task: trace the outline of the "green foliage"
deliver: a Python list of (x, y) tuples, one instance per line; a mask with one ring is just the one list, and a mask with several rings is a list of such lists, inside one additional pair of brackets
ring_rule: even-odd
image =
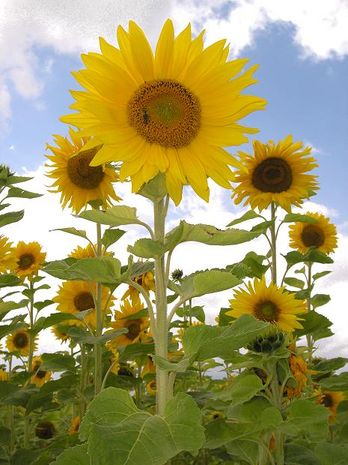
[(318, 439), (326, 438), (328, 433), (328, 422), (327, 422), (329, 413), (328, 409), (321, 405), (315, 403), (309, 400), (299, 399), (291, 403), (286, 412), (287, 416), (286, 422), (283, 424), (282, 429), (287, 435), (295, 437), (303, 435)]
[(295, 334), (300, 337), (304, 335), (311, 334), (315, 340), (320, 340), (318, 339), (329, 337), (333, 334), (330, 328), (332, 326), (332, 322), (329, 319), (313, 310), (303, 315), (301, 313), (301, 323), (304, 329), (296, 329)]
[(115, 227), (123, 225), (136, 224), (141, 224), (136, 215), (136, 208), (131, 207), (123, 205), (121, 206), (117, 205), (110, 208), (105, 211), (97, 210), (87, 210), (79, 214), (79, 217), (93, 222), (111, 226)]

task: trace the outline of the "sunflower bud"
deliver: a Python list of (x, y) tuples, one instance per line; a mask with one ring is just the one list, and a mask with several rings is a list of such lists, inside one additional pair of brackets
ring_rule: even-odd
[(284, 333), (273, 329), (271, 329), (268, 334), (259, 337), (249, 344), (248, 349), (255, 352), (260, 353), (270, 353), (275, 351), (284, 345), (285, 340)]
[(177, 269), (176, 269), (172, 272), (171, 277), (173, 281), (180, 281), (182, 279), (183, 275), (183, 270)]

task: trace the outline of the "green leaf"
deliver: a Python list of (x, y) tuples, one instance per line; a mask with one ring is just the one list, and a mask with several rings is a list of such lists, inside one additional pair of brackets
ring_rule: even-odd
[(313, 310), (309, 312), (301, 315), (301, 323), (304, 329), (296, 329), (295, 334), (299, 337), (304, 335), (311, 334), (316, 341), (322, 338), (329, 337), (333, 334), (329, 328), (332, 326), (332, 322), (324, 316)]
[(322, 387), (322, 388), (333, 391), (343, 391), (348, 390), (348, 372), (345, 372), (338, 375), (334, 375), (330, 377), (326, 378), (323, 379), (319, 382)]
[(106, 229), (104, 233), (101, 241), (104, 246), (106, 249), (111, 245), (118, 241), (125, 233), (126, 231), (119, 229)]
[(206, 271), (197, 272), (183, 278), (177, 286), (177, 289), (183, 300), (187, 300), (191, 298), (222, 291), (233, 287), (237, 285), (241, 282), (236, 276), (229, 272), (218, 270), (208, 270)]
[(35, 333), (37, 333), (44, 329), (48, 328), (54, 325), (59, 324), (65, 321), (72, 320), (81, 321), (74, 314), (70, 313), (62, 313), (58, 312), (60, 313), (54, 313), (46, 317), (42, 317), (37, 320), (33, 328)]
[(30, 199), (40, 197), (43, 195), (31, 192), (28, 191), (17, 187), (10, 187), (7, 194), (7, 198), (25, 198)]
[(88, 333), (83, 332), (78, 328), (71, 328), (69, 331), (69, 335), (77, 342), (87, 344), (96, 345), (94, 344), (104, 343), (111, 340), (120, 335), (128, 333), (128, 328), (122, 328), (108, 332), (102, 335), (97, 337)]
[(164, 173), (160, 173), (143, 185), (142, 187), (138, 192), (141, 196), (148, 198), (153, 201), (157, 201), (162, 199), (167, 193), (165, 177)]
[(88, 452), (91, 457), (91, 462), (100, 465), (163, 465), (174, 456), (184, 450), (195, 453), (203, 446), (204, 438), (200, 411), (190, 396), (180, 393), (167, 403), (164, 416), (152, 415), (136, 407), (128, 392), (115, 388), (107, 388), (98, 395), (91, 403), (80, 427), (80, 436), (82, 440), (88, 439)]
[(11, 175), (7, 177), (7, 183), (6, 181), (7, 186), (8, 186), (19, 183), (25, 182), (33, 179), (32, 177), (28, 177)]
[(232, 265), (229, 265), (225, 268), (230, 271), (239, 278), (242, 279), (246, 277), (256, 277), (261, 278), (265, 273), (269, 267), (269, 265), (263, 265), (264, 259), (265, 261), (265, 256), (259, 255), (254, 252), (248, 252), (241, 262), (239, 262)]
[(243, 222), (257, 218), (258, 218), (262, 217), (253, 210), (250, 210), (248, 211), (240, 217), (234, 220), (227, 225), (227, 227), (230, 227)]
[(251, 374), (247, 374), (245, 375), (241, 375), (235, 378), (231, 384), (220, 393), (216, 395), (217, 398), (229, 402), (231, 406), (235, 406), (243, 403), (248, 401), (254, 397), (260, 390), (264, 388), (263, 384), (261, 380), (257, 375)]
[(0, 215), (0, 227), (2, 227), (9, 224), (20, 221), (23, 218), (24, 214), (24, 210), (20, 210), (22, 211), (11, 212), (5, 213)]
[(287, 285), (291, 286), (296, 288), (303, 289), (304, 285), (304, 282), (301, 280), (296, 278), (288, 277), (290, 278), (285, 278), (284, 281)]
[(131, 207), (127, 206), (114, 206), (104, 211), (96, 210), (88, 210), (81, 213), (79, 217), (90, 221), (106, 225), (113, 226), (118, 226), (130, 224), (140, 224), (141, 222), (137, 219), (136, 212), (136, 208)]
[(301, 263), (307, 261), (304, 259), (304, 255), (299, 252), (295, 251), (291, 251), (285, 255), (283, 255), (289, 267), (290, 267), (298, 263)]
[(285, 457), (287, 465), (321, 465), (321, 463), (315, 455), (312, 450), (307, 448), (300, 444), (292, 443), (285, 446)]
[(328, 417), (329, 413), (328, 409), (323, 406), (308, 400), (298, 399), (300, 400), (294, 400), (287, 409), (287, 419), (282, 428), (283, 431), (290, 436), (296, 436), (304, 434), (308, 435), (309, 434), (315, 438), (326, 438), (328, 433)]
[(330, 295), (324, 294), (317, 294), (311, 297), (311, 303), (313, 307), (314, 308), (318, 308), (316, 307), (322, 306), (329, 302), (331, 299)]
[(312, 223), (313, 224), (317, 222), (317, 219), (307, 215), (298, 214), (290, 213), (291, 214), (287, 214), (282, 221), (285, 223), (294, 222)]
[(24, 299), (19, 302), (7, 301), (8, 302), (0, 301), (0, 314), (8, 313), (9, 311), (17, 309), (22, 308), (28, 303), (28, 299)]
[(329, 443), (320, 443), (316, 445), (316, 446), (314, 451), (320, 460), (320, 465), (346, 465), (348, 462), (348, 448), (341, 445)]
[(335, 358), (326, 360), (322, 360), (318, 363), (316, 363), (314, 369), (315, 371), (319, 371), (322, 373), (326, 373), (334, 371), (344, 367), (348, 362), (348, 358), (339, 357)]
[(75, 360), (73, 356), (67, 354), (57, 353), (52, 354), (48, 353), (41, 354), (41, 357), (43, 362), (42, 367), (43, 369), (53, 371), (60, 371), (73, 370), (75, 366)]
[(136, 241), (134, 245), (132, 246), (129, 245), (127, 249), (128, 252), (142, 258), (155, 258), (164, 254), (166, 250), (164, 245), (161, 242), (146, 238), (144, 238)]
[(87, 444), (81, 444), (83, 445), (78, 445), (71, 448), (67, 449), (61, 454), (60, 454), (52, 464), (53, 465), (91, 465), (91, 461), (90, 457), (87, 452)]
[(69, 227), (65, 228), (61, 228), (50, 230), (53, 231), (60, 231), (76, 236), (86, 239), (88, 239), (86, 231), (82, 230), (79, 230), (73, 227)]
[(56, 380), (52, 380), (47, 382), (41, 387), (40, 391), (47, 394), (50, 393), (56, 392), (62, 389), (65, 389), (77, 386), (79, 380), (79, 376), (77, 375), (66, 375)]
[(322, 271), (324, 272), (320, 272), (313, 275), (313, 280), (315, 280), (320, 279), (320, 278), (325, 276), (331, 273), (331, 271)]
[(329, 264), (333, 263), (333, 259), (331, 258), (327, 255), (317, 249), (313, 248), (308, 251), (304, 256), (304, 261), (309, 262), (325, 264)]
[[(8, 445), (10, 441), (11, 437), (11, 430), (7, 428), (4, 426), (0, 426), (0, 443), (3, 444)], [(1, 464), (1, 460), (0, 462)]]
[(273, 222), (274, 221), (264, 221), (254, 226), (251, 230), (251, 232), (256, 232), (262, 234), (266, 233), (268, 229), (272, 226)]

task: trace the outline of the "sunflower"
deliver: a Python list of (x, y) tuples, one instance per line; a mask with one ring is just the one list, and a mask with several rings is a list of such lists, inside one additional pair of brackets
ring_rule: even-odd
[(228, 61), (229, 49), (224, 39), (203, 49), (203, 32), (196, 39), (191, 38), (191, 25), (175, 37), (172, 21), (168, 20), (164, 24), (154, 54), (143, 32), (133, 21), (129, 21), (129, 32), (118, 26), (117, 34), (119, 49), (100, 38), (101, 53), (91, 53), (81, 56), (86, 68), (73, 74), (85, 91), (71, 92), (76, 101), (71, 107), (79, 112), (63, 117), (62, 121), (80, 128), (84, 135), (94, 135), (102, 146), (90, 165), (97, 166), (110, 161), (121, 162), (120, 181), (131, 178), (133, 191), (138, 192), (142, 185), (160, 173), (164, 173), (168, 193), (177, 205), (181, 201), (183, 185), (188, 184), (205, 200), (209, 199), (208, 176), (224, 188), (230, 188), (233, 177), (229, 165), (236, 165), (235, 158), (222, 147), (239, 145), (249, 141), (245, 134), (257, 133), (257, 130), (240, 126), (237, 121), (254, 111), (263, 109), (266, 103), (264, 99), (240, 93), (247, 87), (256, 82), (253, 75), (257, 65), (240, 74), (248, 60), (242, 59)]
[[(61, 325), (56, 325), (52, 326), (51, 330), (52, 332), (59, 341), (64, 342), (68, 341), (70, 338), (67, 331), (69, 326), (76, 325), (76, 320), (68, 320)], [(70, 321), (73, 323), (71, 324), (67, 323)]]
[[(22, 328), (16, 330), (7, 337), (6, 343), (7, 347), (10, 352), (15, 352), (22, 356), (29, 356), (30, 337), (29, 333), (26, 329)], [(34, 339), (34, 349), (36, 348), (36, 344)]]
[[(155, 284), (154, 275), (152, 271), (150, 271), (138, 276), (133, 280), (142, 287), (148, 294), (150, 290), (155, 292)], [(131, 301), (135, 301), (140, 298), (139, 297), (139, 292), (133, 287), (131, 285), (122, 297), (122, 301), (128, 298), (126, 297), (130, 297)]]
[(151, 396), (155, 396), (157, 391), (156, 386), (156, 380), (154, 379), (152, 380), (146, 384), (146, 389), (147, 393)]
[(81, 421), (80, 418), (80, 416), (76, 416), (72, 418), (71, 424), (69, 430), (69, 435), (73, 435), (77, 433), (78, 433)]
[(16, 247), (12, 249), (11, 255), (13, 260), (12, 262), (11, 269), (17, 276), (24, 279), (26, 277), (30, 278), (34, 275), (36, 275), (43, 264), (47, 255), (41, 251), (41, 245), (37, 242), (32, 242), (26, 243), (22, 241), (19, 241)]
[(255, 279), (253, 283), (249, 282), (247, 285), (247, 290), (240, 289), (235, 291), (234, 298), (229, 301), (232, 309), (225, 314), (237, 318), (244, 314), (251, 314), (257, 319), (275, 324), (282, 330), (286, 332), (291, 332), (297, 328), (302, 328), (297, 315), (306, 312), (306, 305), (304, 301), (295, 299), (294, 295), (288, 292), (282, 287), (277, 287), (273, 282), (267, 287), (264, 277), (262, 280)]
[(46, 439), (44, 440), (50, 439), (55, 436), (56, 432), (56, 429), (53, 423), (49, 421), (41, 421), (36, 425), (35, 430), (35, 435), (40, 439)]
[(315, 212), (307, 212), (305, 215), (315, 219), (316, 223), (306, 223), (300, 222), (290, 225), (289, 229), (290, 247), (296, 249), (302, 253), (306, 253), (310, 247), (314, 247), (326, 254), (333, 252), (337, 245), (337, 234), (335, 225), (334, 225), (328, 221), (330, 220), (323, 215)]
[(208, 415), (208, 419), (213, 421), (216, 420), (220, 419), (224, 419), (225, 417), (224, 413), (220, 411), (212, 410)]
[(116, 348), (120, 346), (126, 346), (133, 343), (139, 342), (141, 335), (149, 327), (149, 321), (147, 317), (133, 317), (144, 308), (139, 298), (137, 301), (132, 303), (128, 300), (124, 300), (120, 311), (115, 312), (116, 321), (110, 323), (114, 329), (126, 328), (129, 332), (121, 335), (110, 341), (109, 345)]
[(9, 242), (8, 237), (0, 235), (0, 273), (3, 273), (9, 271), (9, 269), (13, 268), (13, 261), (14, 259), (12, 253), (12, 244), (13, 243)]
[[(93, 246), (90, 242), (86, 247), (77, 246), (69, 255), (69, 257), (79, 259), (90, 258), (94, 258), (96, 257), (97, 245)], [(106, 252), (104, 247), (102, 247), (102, 255), (105, 256), (111, 256), (114, 254), (111, 252)]]
[(342, 401), (346, 399), (345, 393), (338, 391), (321, 391), (317, 393), (317, 402), (322, 405), (323, 405), (329, 409), (331, 413), (329, 417), (329, 422), (333, 423), (335, 421), (337, 413), (337, 407)]
[(310, 372), (306, 363), (302, 356), (293, 354), (291, 354), (289, 358), (289, 367), (296, 384), (295, 386), (286, 386), (286, 392), (289, 399), (300, 396), (307, 384), (308, 380), (308, 375)]
[[(58, 304), (57, 308), (59, 312), (75, 314), (87, 310), (91, 310), (91, 312), (85, 315), (84, 319), (85, 323), (94, 327), (96, 326), (95, 295), (96, 286), (94, 282), (78, 281), (66, 281), (60, 286), (57, 294), (52, 300)], [(104, 312), (106, 315), (108, 313), (113, 301), (113, 297), (109, 298), (109, 290), (103, 286), (102, 289), (102, 300), (101, 305)], [(76, 320), (73, 324), (77, 326), (84, 324)]]
[(303, 199), (310, 197), (318, 187), (315, 175), (306, 174), (318, 165), (311, 155), (311, 147), (303, 147), (302, 142), (293, 142), (292, 136), (290, 135), (276, 144), (272, 140), (265, 144), (258, 141), (253, 141), (254, 154), (252, 155), (239, 151), (240, 160), (243, 167), (236, 171), (235, 181), (238, 185), (234, 190), (233, 197), (236, 204), (240, 203), (245, 199), (244, 205), (250, 204), (253, 209), (257, 208), (261, 211), (266, 208), (273, 202), (290, 212), (292, 205), (297, 206), (302, 204)]
[(4, 370), (5, 369), (0, 368), (0, 382), (3, 381), (8, 381), (9, 377), (9, 373)]
[(36, 387), (40, 387), (52, 378), (52, 372), (40, 368), (43, 362), (42, 361), (41, 357), (35, 356), (37, 357), (33, 357), (32, 364), (32, 370), (34, 374), (31, 378), (30, 382), (36, 386)]
[(61, 201), (63, 208), (69, 206), (76, 213), (86, 206), (88, 202), (95, 200), (101, 200), (105, 207), (110, 204), (111, 199), (120, 200), (113, 188), (112, 183), (118, 181), (118, 176), (113, 168), (109, 166), (100, 166), (94, 167), (90, 166), (90, 162), (100, 149), (100, 145), (88, 149), (86, 144), (89, 139), (80, 137), (77, 131), (69, 129), (70, 140), (59, 135), (55, 135), (55, 142), (56, 146), (50, 145), (46, 146), (53, 154), (46, 157), (53, 163), (46, 166), (50, 169), (46, 176), (54, 179), (51, 192), (60, 192), (61, 196)]

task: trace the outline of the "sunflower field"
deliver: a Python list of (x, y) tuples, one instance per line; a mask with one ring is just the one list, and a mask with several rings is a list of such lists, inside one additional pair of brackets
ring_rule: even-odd
[[(47, 187), (78, 220), (82, 228), (68, 227), (59, 229), (66, 241), (77, 236), (81, 244), (60, 260), (50, 261), (39, 242), (13, 241), (6, 233), (7, 226), (22, 220), (27, 202), (34, 202), (39, 195), (24, 188), (30, 178), (17, 175), (4, 165), (0, 167), (0, 324), (1, 348), (0, 393), (0, 465), (343, 465), (348, 463), (348, 379), (343, 356), (327, 359), (317, 356), (318, 341), (332, 336), (330, 320), (319, 312), (331, 297), (317, 292), (317, 282), (329, 273), (337, 243), (336, 226), (324, 215), (302, 209), (302, 204), (319, 190), (311, 148), (287, 135), (280, 141), (261, 142), (253, 136), (260, 130), (241, 125), (240, 120), (256, 111), (265, 109), (267, 101), (244, 90), (255, 83), (256, 65), (247, 66), (248, 59), (229, 59), (229, 49), (224, 39), (205, 48), (202, 33), (193, 38), (190, 25), (176, 35), (171, 20), (165, 22), (154, 51), (140, 27), (131, 20), (128, 30), (117, 27), (117, 47), (100, 38), (100, 53), (82, 54), (84, 68), (74, 73), (78, 90), (73, 90), (72, 112), (61, 119), (68, 127), (65, 135), (55, 135), (46, 152)], [(231, 192), (231, 203), (244, 205), (246, 212), (221, 229), (209, 224), (192, 224), (179, 218), (174, 228), (169, 227), (168, 210), (175, 211), (188, 188), (208, 203), (210, 181)], [(224, 247), (231, 256), (241, 243), (250, 250), (242, 259), (220, 268), (207, 267), (189, 274), (172, 266), (172, 258), (179, 246), (187, 242)], [(134, 206), (124, 204), (118, 192), (119, 183), (127, 183), (134, 193), (145, 198), (153, 219), (148, 224)], [(228, 290), (231, 294), (224, 307), (214, 309), (213, 324), (206, 324), (203, 296)], [(118, 240), (137, 227), (143, 236), (127, 247), (128, 261), (121, 263)], [(40, 353), (38, 343), (42, 337), (61, 341), (57, 352)], [(254, 252), (254, 239), (263, 240), (263, 254)], [(235, 147), (251, 141), (250, 153), (239, 151)], [(12, 208), (14, 198), (23, 200), (23, 211)], [(279, 236), (288, 233), (287, 251)]]

